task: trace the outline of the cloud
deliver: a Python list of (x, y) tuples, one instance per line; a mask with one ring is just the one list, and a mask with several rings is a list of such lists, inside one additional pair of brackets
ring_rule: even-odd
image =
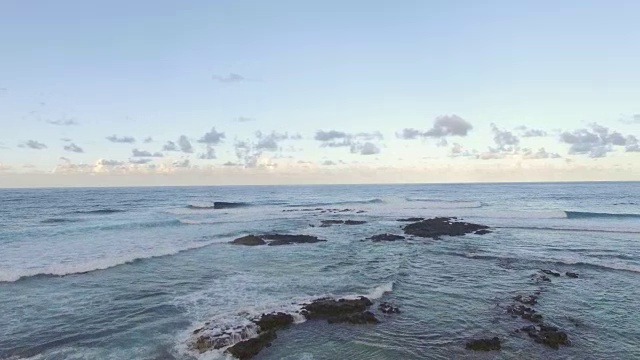
[(64, 146), (64, 150), (71, 152), (80, 153), (84, 153), (84, 150), (80, 147), (74, 143), (70, 143), (70, 144)]
[(132, 156), (135, 157), (161, 157), (165, 156), (163, 154), (159, 152), (155, 152), (153, 153), (148, 151), (142, 150), (140, 150), (136, 148), (132, 150)]
[(167, 143), (163, 146), (162, 150), (165, 151), (177, 151), (179, 150), (177, 145), (175, 142), (171, 141), (167, 141)]
[(362, 145), (357, 147), (361, 155), (372, 155), (380, 153), (380, 148), (374, 144), (370, 142), (367, 142)]
[(492, 131), (494, 134), (494, 141), (498, 147), (499, 150), (504, 151), (512, 152), (517, 150), (517, 146), (519, 145), (519, 138), (512, 133), (508, 131), (504, 130), (500, 130), (496, 125), (492, 123), (491, 126)]
[(446, 138), (441, 138), (436, 144), (437, 147), (446, 147), (448, 144), (448, 142)]
[(74, 119), (60, 119), (58, 120), (47, 120), (46, 122), (53, 125), (62, 126), (75, 126), (80, 124)]
[(143, 142), (144, 143), (149, 143), (153, 142), (153, 138), (152, 137), (148, 137), (144, 139)]
[(64, 162), (69, 163), (72, 161), (68, 158), (64, 157), (60, 157), (59, 159)]
[(188, 168), (192, 165), (191, 164), (189, 159), (186, 158), (184, 159), (177, 160), (172, 163), (173, 167), (180, 168)]
[(538, 129), (531, 129), (523, 125), (516, 128), (516, 130), (520, 130), (520, 136), (525, 138), (532, 137), (544, 137), (548, 135), (546, 131)]
[(43, 143), (33, 140), (29, 140), (24, 143), (19, 145), (19, 147), (40, 150), (47, 148), (47, 146)]
[(337, 165), (336, 162), (330, 160), (326, 160), (322, 162), (321, 165), (326, 166), (332, 166)]
[(135, 138), (129, 136), (125, 136), (119, 137), (115, 134), (107, 137), (106, 138), (106, 139), (112, 142), (117, 143), (135, 143)]
[(255, 118), (247, 117), (240, 116), (240, 117), (235, 118), (234, 121), (239, 122), (249, 122), (256, 121), (256, 119)]
[(181, 151), (185, 153), (193, 153), (193, 148), (191, 143), (188, 138), (185, 135), (181, 135), (178, 139), (177, 143), (180, 150)]
[(61, 138), (60, 140), (64, 142), (70, 142), (73, 140), (69, 138)]
[(293, 135), (289, 138), (292, 140), (302, 140), (303, 138), (303, 136), (301, 134), (297, 133)]
[(537, 150), (539, 151), (534, 152), (530, 149), (524, 149), (522, 150), (523, 154), (522, 155), (524, 159), (547, 159), (551, 158), (552, 159), (561, 158), (560, 154), (554, 153), (550, 153), (545, 150), (545, 148), (541, 148)]
[(320, 130), (316, 132), (314, 139), (318, 141), (322, 142), (321, 147), (328, 147), (332, 148), (343, 147), (350, 147), (350, 153), (360, 153), (364, 155), (379, 153), (380, 151), (379, 147), (370, 141), (383, 139), (383, 135), (379, 132), (363, 133), (350, 134), (345, 132), (333, 130), (325, 131)]
[(345, 139), (349, 137), (347, 133), (339, 131), (334, 130), (326, 131), (318, 130), (320, 131), (317, 131), (314, 137), (315, 140), (324, 142), (333, 141), (339, 139)]
[(447, 136), (466, 136), (471, 129), (473, 128), (471, 124), (457, 115), (453, 115), (449, 116), (441, 116), (435, 119), (433, 127), (429, 130), (422, 134), (422, 136), (429, 137), (438, 137), (436, 138)]
[(199, 159), (210, 160), (216, 159), (217, 157), (215, 153), (215, 151), (213, 147), (209, 145), (207, 145), (206, 152), (199, 155), (198, 157)]
[(202, 138), (197, 141), (200, 143), (204, 143), (210, 145), (216, 145), (220, 143), (225, 137), (225, 134), (222, 132), (217, 132), (215, 128), (216, 127), (212, 127), (211, 131), (204, 134)]
[(132, 164), (145, 164), (149, 163), (154, 160), (147, 158), (141, 158), (137, 159), (129, 159), (129, 162)]
[(404, 128), (401, 133), (396, 134), (397, 137), (403, 139), (408, 140), (412, 140), (417, 138), (422, 135), (422, 132), (416, 129), (412, 128)]
[(124, 162), (120, 161), (112, 160), (100, 159), (96, 162), (96, 166), (117, 166), (124, 165)]
[(231, 73), (227, 75), (214, 75), (212, 76), (212, 80), (223, 83), (237, 83), (245, 81), (249, 80), (248, 79), (241, 75), (235, 73)]
[(571, 132), (564, 131), (560, 135), (560, 141), (567, 144), (571, 145), (569, 149), (569, 154), (580, 154), (587, 155), (592, 158), (606, 157), (607, 153), (613, 151), (615, 146), (626, 146), (627, 149), (632, 148), (638, 143), (638, 139), (632, 135), (625, 136), (616, 131), (611, 131), (605, 127), (594, 123), (590, 125), (590, 128), (578, 129)]
[(269, 134), (264, 135), (261, 131), (256, 132), (257, 142), (254, 148), (258, 150), (271, 151), (277, 151), (279, 148), (279, 142), (285, 140), (289, 139), (289, 135), (286, 133), (281, 133), (273, 132)]
[(636, 143), (637, 144), (631, 144), (627, 146), (626, 145), (625, 151), (628, 152), (640, 152), (640, 144)]
[(221, 165), (228, 167), (242, 166), (241, 165), (241, 164), (228, 161)]

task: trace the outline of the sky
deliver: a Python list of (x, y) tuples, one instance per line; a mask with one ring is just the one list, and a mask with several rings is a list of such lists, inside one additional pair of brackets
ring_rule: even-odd
[(640, 34), (638, 1), (335, 1), (136, 1), (2, 0), (0, 10), (0, 187), (365, 183), (640, 180)]

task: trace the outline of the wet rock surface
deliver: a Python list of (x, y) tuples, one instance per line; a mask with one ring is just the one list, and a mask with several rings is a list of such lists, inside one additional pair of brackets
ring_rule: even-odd
[(272, 234), (267, 234), (263, 235), (250, 235), (239, 238), (232, 241), (229, 243), (236, 245), (254, 246), (265, 245), (274, 246), (296, 244), (304, 244), (322, 242), (327, 241), (317, 238), (316, 236), (304, 235), (294, 235)]
[(555, 277), (559, 277), (562, 275), (558, 272), (546, 269), (543, 269), (540, 271), (548, 275), (550, 275)]
[(340, 299), (326, 298), (318, 299), (308, 304), (303, 305), (303, 309), (302, 314), (308, 319), (327, 319), (339, 317), (350, 314), (361, 313), (367, 310), (372, 304), (371, 300), (365, 297), (360, 297), (356, 299)]
[(490, 227), (483, 225), (457, 221), (451, 217), (437, 217), (430, 219), (424, 220), (407, 225), (403, 228), (405, 234), (427, 238), (438, 239), (442, 236), (460, 236), (482, 230), (486, 230)]
[(402, 240), (406, 238), (404, 236), (391, 234), (385, 233), (386, 234), (381, 234), (372, 236), (366, 239), (374, 242), (389, 241), (393, 241)]
[(334, 225), (359, 225), (367, 223), (365, 222), (367, 221), (353, 220), (344, 220), (331, 219), (327, 220), (322, 220), (320, 226), (323, 227), (328, 227)]
[(266, 243), (263, 239), (257, 236), (252, 235), (248, 235), (240, 238), (238, 238), (232, 241), (231, 244), (239, 245), (252, 246), (265, 245)]
[(550, 347), (554, 349), (559, 349), (560, 345), (569, 345), (569, 340), (567, 334), (556, 327), (550, 325), (540, 324), (539, 326), (529, 325), (518, 330), (525, 333), (526, 333), (538, 343), (540, 343)]
[(403, 222), (416, 222), (424, 220), (424, 218), (420, 217), (408, 217), (410, 218), (405, 218), (399, 219), (396, 221)]
[(378, 307), (378, 309), (382, 312), (386, 314), (395, 314), (400, 313), (400, 309), (397, 307), (395, 307), (391, 304), (386, 302), (382, 302)]
[(579, 276), (579, 274), (574, 272), (567, 272), (564, 274), (568, 277), (573, 278), (578, 278)]
[(335, 323), (365, 324), (376, 324), (380, 322), (375, 316), (374, 314), (369, 311), (362, 312), (352, 313), (347, 314), (343, 314), (327, 318), (328, 323), (332, 324)]
[(479, 235), (483, 235), (487, 234), (492, 233), (492, 231), (484, 229), (480, 230), (478, 230), (473, 233)]
[(250, 359), (259, 353), (263, 348), (271, 346), (271, 342), (277, 338), (275, 331), (269, 331), (258, 334), (258, 337), (249, 339), (235, 344), (228, 349), (227, 352), (235, 357), (239, 359), (244, 360)]
[(466, 349), (477, 351), (484, 351), (501, 350), (501, 340), (497, 337), (492, 338), (478, 339), (469, 341), (466, 345)]
[(275, 331), (293, 324), (294, 320), (293, 315), (281, 312), (277, 312), (279, 313), (263, 314), (259, 320), (255, 321), (256, 325), (260, 328), (261, 331)]

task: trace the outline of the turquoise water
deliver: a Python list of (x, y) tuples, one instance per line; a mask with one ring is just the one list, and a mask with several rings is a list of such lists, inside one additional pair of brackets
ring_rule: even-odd
[[(383, 322), (374, 326), (329, 325), (321, 322), (305, 322), (279, 332), (273, 346), (262, 351), (256, 359), (415, 359), (482, 358), (514, 359), (531, 358), (560, 359), (640, 358), (640, 317), (635, 310), (640, 301), (640, 183), (575, 183), (561, 184), (408, 185), (66, 189), (0, 190), (0, 359), (200, 359), (225, 358), (220, 352), (192, 353), (193, 330), (210, 321), (218, 327), (241, 325), (262, 312), (295, 310), (300, 302), (326, 295), (365, 295), (399, 306), (403, 313), (391, 316), (378, 315)], [(386, 243), (363, 241), (366, 237), (385, 232), (401, 234), (401, 216), (456, 216), (496, 228), (492, 234), (428, 240), (418, 239)], [(538, 312), (569, 335), (572, 345), (553, 351), (513, 331), (527, 324), (504, 313), (513, 296), (540, 290)], [(277, 247), (240, 247), (226, 242), (246, 234), (267, 232), (311, 234), (327, 240), (323, 243)], [(502, 351), (479, 355), (463, 349), (468, 338), (497, 335), (504, 340)], [(579, 279), (553, 278), (551, 283), (537, 284), (530, 277), (540, 269), (579, 272)], [(330, 218), (366, 220), (367, 224), (355, 226), (309, 227)], [(306, 208), (345, 208), (367, 211), (334, 214), (300, 211)], [(241, 207), (225, 209), (208, 208), (221, 201), (246, 203)]]

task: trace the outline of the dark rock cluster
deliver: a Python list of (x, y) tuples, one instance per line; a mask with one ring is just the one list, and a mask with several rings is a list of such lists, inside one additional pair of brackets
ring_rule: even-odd
[(366, 239), (374, 242), (389, 241), (393, 241), (405, 239), (405, 237), (404, 236), (391, 234), (385, 233), (386, 234), (381, 234), (372, 236)]
[[(442, 236), (460, 236), (471, 233), (485, 234), (490, 232), (488, 226), (464, 222), (458, 221), (454, 218), (448, 217), (437, 217), (434, 218), (423, 220), (407, 225), (403, 229), (406, 234), (426, 238), (438, 239)], [(404, 221), (409, 219), (400, 219)]]
[(497, 337), (492, 338), (478, 339), (467, 342), (466, 347), (467, 349), (477, 351), (482, 351), (501, 350), (501, 340)]
[(263, 245), (276, 246), (281, 245), (300, 244), (298, 243), (304, 244), (322, 242), (326, 241), (310, 235), (294, 235), (272, 234), (267, 234), (263, 235), (250, 235), (235, 239), (230, 244), (238, 245), (253, 246)]

